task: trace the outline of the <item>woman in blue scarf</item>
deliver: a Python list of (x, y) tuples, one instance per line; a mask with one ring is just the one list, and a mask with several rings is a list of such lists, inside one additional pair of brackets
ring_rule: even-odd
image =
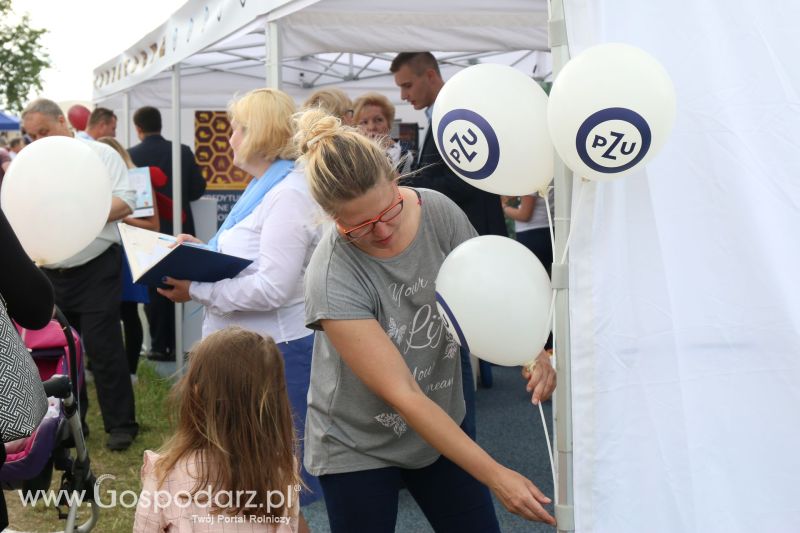
[[(235, 166), (255, 176), (208, 245), (218, 251), (252, 260), (252, 264), (234, 278), (210, 283), (165, 278), (171, 289), (159, 289), (159, 293), (176, 302), (195, 300), (205, 306), (203, 337), (228, 326), (234, 325), (273, 337), (284, 355), (289, 397), (295, 414), (297, 435), (303, 436), (314, 334), (304, 326), (303, 275), (321, 234), (321, 212), (309, 192), (303, 171), (294, 168), (296, 153), (292, 138), (295, 133), (292, 119), (295, 109), (292, 99), (280, 90), (258, 88), (230, 104), (228, 112), (233, 132), (230, 139)], [(301, 493), (301, 505), (312, 502), (322, 494), (317, 481), (303, 470), (303, 478), (309, 490)], [(178, 241), (199, 242), (191, 235), (180, 235)]]

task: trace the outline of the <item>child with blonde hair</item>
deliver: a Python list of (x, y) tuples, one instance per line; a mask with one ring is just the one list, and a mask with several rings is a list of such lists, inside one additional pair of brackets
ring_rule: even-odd
[(142, 492), (137, 505), (134, 527), (135, 533), (209, 531), (233, 531), (295, 533), (298, 525), (300, 477), (296, 458), (297, 444), (286, 386), (282, 356), (273, 339), (240, 328), (229, 327), (209, 335), (192, 349), (186, 373), (173, 388), (171, 399), (177, 413), (177, 430), (159, 452), (145, 451), (142, 473)]

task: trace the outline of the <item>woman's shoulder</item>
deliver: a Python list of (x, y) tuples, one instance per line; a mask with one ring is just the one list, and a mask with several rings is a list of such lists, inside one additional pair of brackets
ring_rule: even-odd
[(267, 204), (273, 204), (277, 202), (284, 203), (301, 203), (311, 205), (317, 205), (311, 195), (307, 181), (302, 170), (295, 168), (288, 174), (265, 195), (262, 205)]
[(321, 237), (316, 247), (313, 252), (307, 272), (311, 270), (313, 265), (317, 265), (316, 270), (318, 273), (323, 267), (326, 272), (328, 266), (333, 261), (338, 260), (342, 254), (341, 245), (335, 225), (332, 221), (322, 221)]
[(422, 205), (432, 205), (438, 208), (446, 208), (450, 205), (457, 207), (455, 203), (442, 193), (433, 189), (421, 188), (415, 188), (420, 194), (422, 201)]
[(463, 212), (459, 206), (448, 197), (442, 193), (431, 189), (420, 188), (416, 190), (420, 193), (423, 209), (423, 213), (427, 213), (428, 217), (432, 215), (438, 217), (451, 218), (452, 215), (457, 215)]

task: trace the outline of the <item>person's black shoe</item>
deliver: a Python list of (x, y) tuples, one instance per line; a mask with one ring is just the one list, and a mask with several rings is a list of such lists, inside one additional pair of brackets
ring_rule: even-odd
[(170, 354), (162, 352), (155, 351), (147, 352), (147, 359), (152, 361), (165, 362), (174, 362), (175, 358), (173, 354)]
[(109, 436), (106, 445), (107, 448), (113, 451), (123, 451), (128, 449), (133, 442), (135, 436), (126, 432), (112, 432)]

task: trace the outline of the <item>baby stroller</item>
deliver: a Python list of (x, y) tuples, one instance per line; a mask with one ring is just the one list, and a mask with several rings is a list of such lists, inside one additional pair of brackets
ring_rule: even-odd
[[(33, 495), (48, 494), (54, 468), (63, 472), (56, 502), (59, 518), (67, 520), (63, 533), (88, 532), (96, 525), (99, 512), (98, 506), (93, 501), (95, 478), (90, 469), (90, 463), (81, 422), (78, 391), (83, 385), (83, 366), (80, 340), (60, 310), (56, 310), (56, 317), (43, 329), (35, 331), (17, 328), (31, 353), (41, 376), (49, 402), (48, 412), (32, 435), (6, 444), (6, 461), (0, 471), (0, 483), (3, 489), (21, 490), (30, 503)], [(76, 527), (77, 514), (81, 501), (89, 501), (92, 516), (83, 524)], [(67, 513), (61, 510), (66, 505)], [(70, 451), (74, 448), (75, 456)]]

